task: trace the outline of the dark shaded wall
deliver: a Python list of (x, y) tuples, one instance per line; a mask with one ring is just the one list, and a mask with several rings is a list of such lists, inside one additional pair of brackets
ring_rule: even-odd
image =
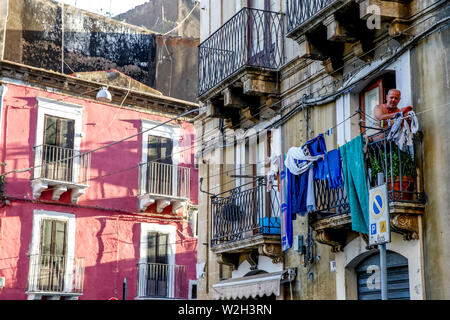
[[(196, 60), (186, 64), (183, 55), (179, 55), (176, 51), (185, 49), (185, 42), (180, 41), (181, 49), (169, 43), (171, 54), (166, 56), (171, 58), (171, 72), (166, 72), (164, 67), (159, 73), (157, 65), (158, 51), (155, 39), (156, 33), (148, 29), (112, 19), (69, 6), (47, 0), (0, 0), (0, 12), (7, 12), (7, 18), (5, 22), (6, 30), (4, 39), (0, 38), (5, 48), (4, 59), (36, 67), (69, 74), (77, 72), (97, 71), (115, 69), (139, 81), (160, 91), (165, 95), (189, 101), (196, 101), (196, 96), (190, 92), (196, 90), (197, 77)], [(190, 86), (186, 87), (186, 78), (190, 78)], [(184, 77), (173, 76), (181, 73)], [(182, 58), (181, 63), (175, 60)], [(194, 48), (188, 43), (189, 49)], [(183, 81), (182, 85), (176, 81)], [(170, 87), (178, 89), (171, 90)]]
[[(159, 33), (164, 34), (174, 29), (191, 11), (195, 4), (195, 0), (149, 0), (148, 2), (136, 7), (135, 8), (117, 16), (115, 18), (135, 25), (142, 26)], [(195, 9), (192, 13), (177, 30), (173, 31), (170, 35), (177, 36), (199, 38), (200, 34), (200, 9)]]
[(162, 36), (157, 35), (155, 39), (156, 47), (156, 53), (155, 62), (156, 74), (154, 88), (166, 95), (190, 101), (197, 101), (197, 89), (198, 83), (197, 79), (198, 51), (199, 39)]

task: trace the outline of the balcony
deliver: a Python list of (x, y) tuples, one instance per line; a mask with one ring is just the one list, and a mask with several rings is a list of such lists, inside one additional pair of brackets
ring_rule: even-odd
[[(388, 141), (384, 134), (377, 134), (371, 137), (367, 146), (366, 164), (370, 189), (378, 185), (378, 174), (383, 174), (384, 180), (387, 184), (391, 225), (391, 230), (400, 234), (407, 240), (418, 238), (418, 224), (417, 217), (424, 213), (425, 194), (423, 189), (422, 172), (422, 151), (421, 133), (414, 138), (414, 145), (401, 152), (394, 142)], [(312, 225), (317, 235), (317, 241), (331, 246), (334, 252), (341, 250), (349, 240), (349, 235), (351, 231), (351, 218), (350, 209), (344, 187), (337, 189), (329, 188), (327, 181), (315, 180), (316, 211), (310, 215)]]
[(69, 148), (64, 148), (56, 146), (46, 145), (34, 146), (34, 154), (35, 164), (32, 181), (31, 182), (34, 198), (39, 198), (42, 192), (48, 189), (53, 191), (52, 199), (56, 201), (60, 198), (61, 194), (71, 189), (71, 199), (73, 203), (77, 203), (79, 198), (85, 191), (88, 186), (90, 175), (91, 153), (80, 154), (80, 151)]
[(257, 248), (259, 253), (275, 258), (281, 251), (281, 242), (280, 207), (275, 188), (267, 193), (264, 179), (259, 179), (255, 182), (252, 182), (218, 195), (211, 197), (212, 222), (211, 225), (211, 250), (216, 253), (221, 254), (247, 252)]
[(264, 96), (278, 95), (278, 88), (276, 76), (278, 68), (284, 63), (284, 48), (283, 44), (284, 28), (284, 16), (280, 13), (247, 8), (243, 8), (209, 37), (200, 44), (198, 52), (198, 95), (200, 100), (206, 103), (212, 116), (232, 117), (239, 113), (239, 108), (253, 108), (259, 105), (259, 97)]
[(391, 230), (395, 231), (403, 235), (406, 240), (414, 239), (418, 239), (418, 216), (424, 213), (426, 198), (423, 187), (423, 157), (422, 134), (420, 131), (413, 139), (413, 145), (401, 151), (393, 141), (388, 141), (384, 134), (379, 134), (371, 139), (368, 145), (366, 159), (370, 188), (375, 187), (378, 183), (378, 174), (382, 173), (388, 189), (388, 196), (390, 204), (391, 226)]
[(317, 0), (313, 1), (307, 0), (287, 0), (287, 32), (288, 36), (295, 30), (303, 26), (314, 17), (320, 15), (328, 8), (333, 4), (343, 1), (331, 0)]
[[(287, 37), (291, 38), (299, 44), (299, 57), (305, 59), (321, 60), (326, 72), (336, 77), (342, 75), (344, 62), (350, 56), (356, 56), (367, 62), (373, 60), (375, 43), (382, 33), (387, 32), (391, 36), (395, 37), (399, 36), (401, 31), (407, 28), (406, 23), (409, 12), (409, 0), (317, 0), (313, 1), (307, 0), (287, 0)], [(376, 25), (374, 25), (374, 16), (373, 11), (375, 7), (377, 11)]]
[(316, 202), (316, 208), (315, 212), (309, 215), (310, 221), (314, 230), (316, 231), (316, 238), (318, 242), (332, 246), (332, 251), (336, 252), (340, 250), (345, 246), (348, 232), (351, 230), (351, 215), (350, 208), (344, 187), (334, 189), (330, 188), (327, 180), (316, 180), (314, 183), (315, 196)]
[(151, 263), (138, 263), (138, 276), (137, 299), (188, 299), (188, 289), (189, 289), (185, 266)]
[(174, 214), (190, 199), (190, 168), (169, 164), (154, 162), (150, 162), (140, 164), (139, 173), (139, 183), (138, 206), (140, 211), (145, 211), (151, 205), (155, 203), (157, 212), (161, 213), (167, 206), (172, 205), (172, 211)]
[(50, 255), (30, 255), (30, 265), (26, 292), (28, 295), (51, 296), (78, 296), (83, 294), (84, 272), (84, 258)]

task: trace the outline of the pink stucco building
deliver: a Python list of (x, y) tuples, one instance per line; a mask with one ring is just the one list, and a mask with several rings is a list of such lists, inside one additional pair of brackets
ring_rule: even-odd
[[(196, 104), (163, 96), (153, 90), (129, 89), (111, 86), (112, 102), (98, 102), (95, 96), (103, 84), (91, 81), (3, 61), (0, 65), (0, 155), (2, 177), (0, 191), (0, 299), (98, 299), (123, 298), (124, 281), (127, 299), (176, 298), (188, 299), (195, 293), (197, 240), (196, 225), (198, 179), (194, 161), (195, 127), (188, 121), (195, 116)], [(191, 110), (186, 116), (178, 117)]]

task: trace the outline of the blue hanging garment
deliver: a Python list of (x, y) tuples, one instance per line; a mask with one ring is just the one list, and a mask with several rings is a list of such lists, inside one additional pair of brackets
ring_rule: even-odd
[[(326, 145), (323, 133), (318, 135), (318, 136), (310, 140), (305, 144), (310, 152), (311, 156), (326, 155), (327, 153)], [(322, 158), (314, 163), (314, 180), (320, 179), (321, 180), (327, 179), (328, 171), (328, 167)]]
[(330, 189), (342, 188), (344, 183), (342, 175), (342, 169), (341, 158), (339, 149), (335, 149), (328, 152), (325, 156), (324, 160), (327, 165), (328, 169), (328, 174), (327, 178), (329, 185)]

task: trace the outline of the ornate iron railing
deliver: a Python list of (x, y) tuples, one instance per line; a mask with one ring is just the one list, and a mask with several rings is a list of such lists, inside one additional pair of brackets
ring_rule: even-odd
[(180, 265), (175, 265), (152, 263), (138, 263), (138, 275), (137, 296), (141, 298), (154, 298), (177, 299), (188, 299), (188, 280), (186, 274), (186, 266)]
[(30, 255), (30, 265), (28, 277), (27, 288), (27, 293), (68, 293), (79, 294), (83, 293), (84, 273), (84, 258), (80, 258), (54, 255)]
[(71, 148), (64, 148), (56, 146), (46, 145), (34, 146), (36, 168), (34, 172), (34, 179), (39, 179), (39, 178), (52, 180), (71, 183), (82, 184), (86, 185), (89, 183), (90, 175), (91, 153), (82, 153)]
[(327, 180), (315, 180), (314, 182), (315, 198), (316, 206), (314, 214), (316, 218), (322, 218), (329, 217), (342, 214), (346, 214), (350, 213), (350, 208), (344, 186), (340, 188), (330, 188)]
[(312, 17), (316, 15), (336, 0), (287, 0), (287, 32), (289, 33), (300, 26)]
[(422, 134), (420, 132), (413, 138), (413, 145), (410, 147), (406, 146), (402, 151), (394, 142), (387, 139), (384, 133), (380, 133), (373, 136), (368, 144), (366, 160), (370, 187), (375, 187), (378, 183), (378, 173), (383, 173), (385, 181), (388, 187), (388, 196), (390, 201), (401, 201), (423, 203), (425, 199), (421, 171), (422, 173), (423, 163)]
[(150, 194), (178, 198), (184, 198), (188, 199), (190, 196), (190, 168), (181, 166), (155, 162), (149, 162), (140, 164), (139, 177), (139, 195)]
[(231, 190), (225, 193), (211, 197), (212, 222), (211, 245), (214, 246), (228, 242), (243, 240), (257, 235), (266, 234), (280, 234), (280, 208), (278, 195), (276, 189), (267, 192), (264, 179), (258, 179), (257, 181)]
[(198, 52), (198, 95), (200, 96), (219, 84), (231, 75), (245, 66), (250, 66), (271, 69), (277, 69), (282, 65), (284, 57), (284, 52), (283, 39), (284, 31), (283, 14), (275, 12), (247, 8), (243, 8), (209, 37), (200, 44)]

